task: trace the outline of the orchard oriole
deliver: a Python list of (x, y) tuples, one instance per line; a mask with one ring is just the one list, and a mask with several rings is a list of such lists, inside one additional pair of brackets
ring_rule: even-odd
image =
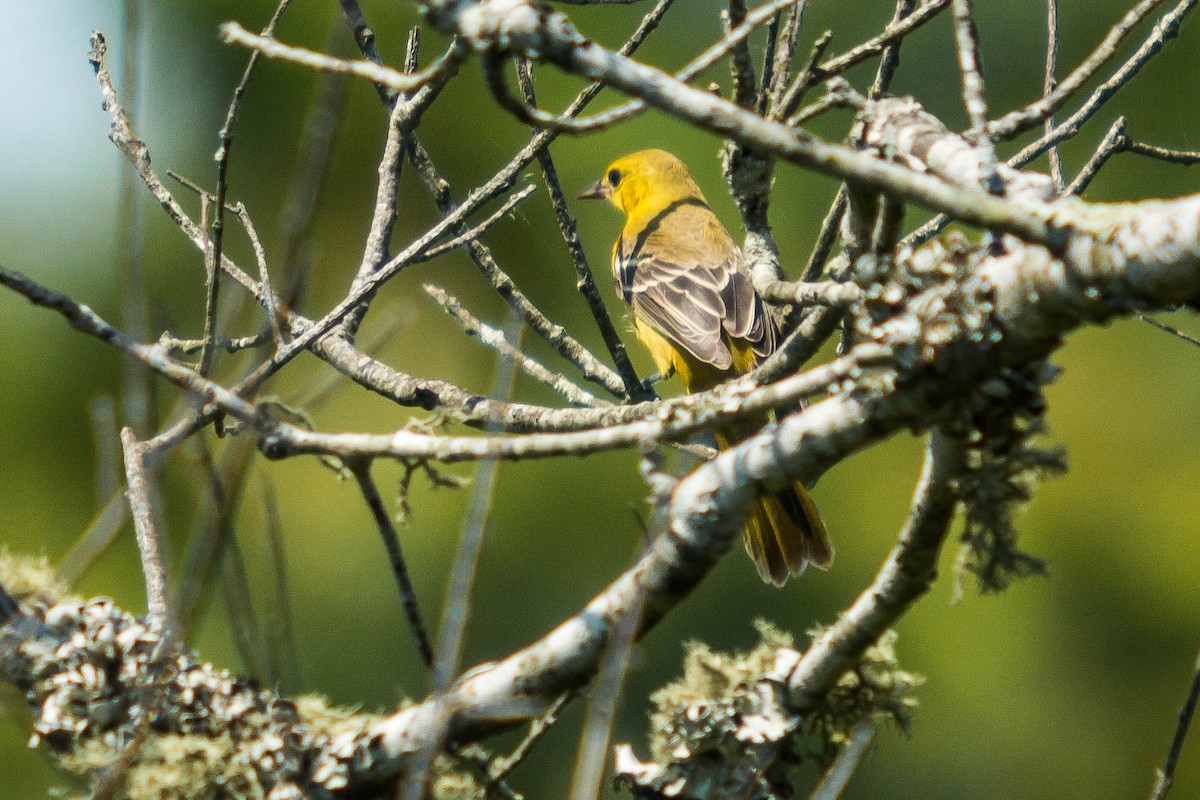
[[(683, 162), (661, 149), (634, 152), (611, 163), (603, 177), (580, 194), (580, 198), (607, 199), (626, 215), (626, 223), (613, 251), (613, 272), (617, 292), (632, 308), (637, 338), (647, 347), (662, 378), (678, 373), (686, 393), (705, 391), (732, 377), (748, 372), (775, 350), (777, 332), (749, 278), (740, 270), (742, 254), (710, 208)], [(759, 497), (745, 523), (745, 545), (762, 579), (778, 586), (811, 563), (823, 569), (829, 566), (834, 555), (819, 513), (804, 486), (797, 481), (784, 491)], [(747, 420), (713, 431), (719, 447), (724, 448), (753, 434), (765, 420)]]

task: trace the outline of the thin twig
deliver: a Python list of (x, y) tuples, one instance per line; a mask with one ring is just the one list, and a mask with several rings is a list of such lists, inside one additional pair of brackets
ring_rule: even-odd
[(410, 74), (386, 67), (368, 60), (349, 61), (314, 52), (303, 48), (286, 45), (268, 36), (262, 36), (251, 33), (235, 22), (226, 22), (220, 26), (220, 36), (225, 43), (245, 46), (269, 58), (285, 60), (313, 70), (362, 78), (398, 92), (410, 92), (432, 82), (448, 71), (455, 70), (469, 51), (465, 44), (457, 44), (423, 70)]
[[(199, 372), (202, 376), (209, 373), (215, 352), (214, 341), (217, 334), (217, 314), (223, 246), (225, 204), (228, 190), (228, 166), (233, 140), (233, 133), (242, 100), (257, 65), (259, 52), (252, 52), (229, 105), (224, 123), (219, 133), (219, 143), (214, 157), (216, 168), (215, 209), (211, 231), (211, 245), (206, 255), (207, 285), (203, 337), (206, 343), (201, 352)], [(290, 4), (291, 0), (281, 0), (261, 35), (270, 37), (282, 15)]]
[(494, 759), (487, 773), (487, 787), (493, 787), (505, 780), (517, 766), (521, 764), (541, 738), (557, 723), (559, 715), (566, 705), (577, 696), (575, 692), (564, 692), (558, 699), (554, 701), (546, 712), (531, 723), (527, 733), (509, 755), (501, 758)]
[[(624, 384), (626, 395), (633, 400), (651, 399), (653, 395), (648, 396), (630, 360), (627, 352), (601, 296), (579, 236), (576, 220), (569, 208), (566, 194), (562, 187), (554, 161), (548, 146), (538, 151), (537, 160), (549, 194), (560, 232), (563, 237), (576, 274), (576, 287), (586, 302), (616, 369)], [(521, 59), (517, 69), (519, 85), (527, 102), (536, 104), (531, 62)]]
[(815, 81), (815, 76), (819, 68), (818, 66), (833, 38), (833, 32), (827, 29), (813, 44), (803, 68), (799, 70), (791, 85), (784, 89), (780, 98), (769, 114), (769, 119), (782, 120), (792, 115), (803, 100), (808, 90)]
[(1008, 139), (1040, 123), (1061, 106), (1105, 64), (1114, 57), (1120, 44), (1132, 30), (1165, 0), (1142, 0), (1134, 8), (1130, 9), (1122, 19), (1111, 27), (1105, 37), (1095, 50), (1052, 91), (1024, 108), (1009, 113), (988, 123), (988, 133), (995, 139)]
[[(886, 93), (889, 88), (900, 63), (900, 56), (903, 39), (897, 39), (886, 46), (881, 55), (875, 78), (868, 96), (873, 99)], [(890, 24), (897, 25), (914, 12), (915, 0), (897, 0), (892, 19)]]
[[(729, 50), (730, 68), (733, 81), (733, 101), (744, 108), (757, 109), (758, 98), (757, 81), (747, 41), (743, 38)], [(724, 36), (728, 37), (731, 33), (745, 22), (747, 14), (746, 0), (728, 0), (728, 9), (721, 13)], [(787, 6), (781, 6), (779, 11), (769, 17), (768, 24), (777, 27), (779, 15)], [(788, 5), (792, 4), (795, 0), (789, 0)]]
[(801, 274), (801, 281), (812, 282), (817, 280), (823, 272), (830, 253), (838, 237), (841, 221), (845, 213), (848, 198), (845, 185), (841, 185), (824, 218), (812, 251)]
[(347, 464), (354, 476), (366, 503), (371, 512), (384, 544), (400, 596), (405, 615), (416, 642), (421, 659), (428, 669), (432, 667), (434, 657), (433, 650), (403, 553), (400, 538), (376, 485), (370, 475), (370, 461)]
[(1200, 163), (1200, 151), (1191, 151), (1170, 149), (1130, 140), (1124, 149), (1130, 153), (1140, 155), (1167, 162), (1187, 166), (1191, 166)]
[(285, 342), (284, 334), (281, 328), (275, 293), (272, 287), (265, 251), (248, 211), (243, 202), (239, 201), (232, 209), (242, 224), (251, 243), (259, 273), (259, 280), (265, 301), (265, 309), (269, 320), (268, 325), (273, 339), (277, 348), (282, 346)]
[(870, 719), (865, 719), (854, 726), (847, 741), (842, 747), (834, 761), (810, 796), (809, 800), (837, 800), (841, 797), (864, 757), (874, 737), (875, 723)]
[(764, 85), (767, 89), (767, 109), (774, 110), (779, 104), (786, 90), (800, 32), (803, 26), (803, 20), (809, 0), (796, 0), (791, 9), (781, 39), (776, 50), (768, 82), (766, 69), (764, 66)]
[[(1182, 0), (1173, 9), (1162, 17), (1140, 46), (1110, 77), (1094, 90), (1079, 108), (1050, 132), (1031, 143), (1007, 160), (1007, 165), (1016, 168), (1024, 167), (1052, 147), (1078, 135), (1081, 126), (1099, 111), (1120, 89), (1129, 84), (1145, 65), (1164, 48), (1168, 40), (1175, 37), (1188, 14), (1195, 9), (1200, 0)], [(947, 213), (941, 213), (907, 236), (901, 244), (907, 247), (917, 247), (939, 233), (952, 221)]]
[[(495, 495), (498, 464), (495, 460), (485, 460), (480, 464), (475, 476), (459, 549), (446, 594), (445, 608), (439, 634), (437, 661), (434, 672), (433, 687), (436, 692), (444, 689), (458, 670), (478, 562), (490, 521)], [(512, 396), (516, 373), (511, 362), (499, 358), (495, 368), (492, 395), (500, 400)], [(520, 318), (510, 313), (504, 329), (507, 338), (517, 342), (522, 324)]]
[(1138, 314), (1139, 318), (1145, 322), (1190, 344), (1200, 346), (1200, 338), (1196, 338), (1173, 327), (1165, 324), (1145, 314)]
[[(121, 170), (119, 209), (121, 216), (117, 247), (117, 280), (121, 288), (121, 326), (137, 338), (148, 336), (147, 291), (143, 264), (145, 219), (144, 208), (136, 194), (136, 170), (128, 168)], [(146, 82), (145, 58), (147, 46), (145, 23), (148, 16), (148, 0), (123, 0), (122, 25), (125, 43), (122, 60), (122, 86), (132, 113), (140, 118), (142, 113)], [(121, 366), (121, 421), (132, 428), (137, 436), (144, 437), (150, 434), (152, 423), (150, 373), (140, 364), (124, 360)]]
[(1104, 165), (1115, 155), (1127, 147), (1129, 141), (1126, 135), (1126, 119), (1123, 115), (1117, 119), (1110, 128), (1088, 161), (1080, 170), (1071, 183), (1062, 190), (1063, 196), (1077, 196), (1083, 193)]
[(481, 342), (493, 348), (503, 357), (511, 360), (525, 373), (559, 393), (570, 402), (577, 405), (593, 407), (607, 406), (611, 404), (592, 395), (559, 374), (553, 372), (509, 343), (501, 330), (483, 322), (466, 310), (456, 298), (437, 286), (426, 284), (423, 288), (426, 293), (460, 324), (468, 335), (477, 337)]
[(528, 185), (509, 195), (498, 209), (482, 221), (443, 243), (429, 249), (420, 255), (413, 258), (412, 263), (420, 263), (431, 260), (454, 250), (480, 238), (488, 229), (508, 215), (522, 202), (532, 194), (535, 188), (533, 185)]
[[(579, 455), (685, 437), (694, 432), (822, 394), (828, 388), (869, 367), (885, 364), (892, 355), (889, 346), (862, 345), (850, 356), (750, 391), (787, 347), (787, 343), (755, 373), (709, 391), (657, 403), (584, 410), (593, 415), (600, 411), (612, 417), (593, 421), (601, 427), (573, 432), (517, 436), (451, 436), (424, 434), (403, 429), (388, 435), (314, 433), (268, 417), (264, 410), (243, 398), (237, 389), (224, 388), (166, 357), (161, 347), (134, 342), (90, 309), (61, 294), (47, 289), (23, 275), (0, 267), (0, 283), (39, 305), (60, 313), (73, 327), (141, 361), (165, 379), (257, 429), (263, 434), (256, 444), (274, 458), (310, 453), (335, 456), (344, 460), (384, 457), (400, 460), (429, 459), (452, 461), (529, 458), (566, 454)], [(170, 430), (154, 438), (163, 449), (194, 429), (195, 418), (181, 421), (182, 432)], [(810, 345), (821, 337), (802, 326), (788, 340), (800, 335)], [(496, 430), (501, 421), (489, 419), (490, 430)], [(677, 413), (684, 408), (692, 409), (690, 414)], [(612, 424), (623, 419), (631, 420), (620, 425)]]
[[(1047, 46), (1043, 92), (1043, 98), (1052, 94), (1057, 86), (1056, 74), (1059, 43), (1058, 16), (1058, 0), (1047, 0)], [(1050, 174), (1055, 191), (1061, 194), (1064, 188), (1064, 180), (1062, 159), (1059, 147), (1055, 146), (1050, 148), (1049, 155)], [(1050, 112), (1044, 122), (1044, 132), (1049, 135), (1054, 127), (1054, 115)]]
[[(431, 677), (431, 688), (435, 696), (437, 734), (430, 738), (428, 747), (418, 754), (401, 789), (401, 800), (417, 800), (424, 796), (437, 752), (443, 746), (454, 707), (443, 694), (460, 668), (478, 566), (486, 536), (491, 524), (499, 463), (495, 460), (484, 460), (477, 469), (455, 561), (446, 589), (443, 612)], [(503, 399), (510, 397), (514, 389), (516, 372), (510, 360), (498, 359), (495, 369), (492, 396)], [(506, 338), (518, 341), (523, 324), (520, 315), (510, 308), (505, 328)]]
[(88, 402), (87, 409), (92, 437), (93, 448), (95, 453), (94, 486), (97, 511), (102, 510), (119, 490), (122, 479), (122, 460), (116, 407), (110, 395), (98, 395)]
[(121, 485), (115, 489), (109, 499), (94, 516), (88, 526), (68, 551), (59, 561), (56, 571), (59, 580), (65, 587), (70, 588), (85, 574), (114, 541), (129, 518), (129, 506), (125, 494), (125, 487)]
[(270, 478), (264, 474), (262, 480), (262, 491), (266, 534), (269, 546), (273, 580), (268, 605), (269, 611), (265, 622), (266, 636), (273, 672), (277, 677), (281, 692), (297, 691), (301, 684), (301, 673), (293, 626), (293, 614), (287, 567), (286, 538), (284, 534), (277, 496)]
[[(553, 324), (525, 299), (508, 276), (501, 272), (488, 251), (480, 244), (474, 243), (467, 249), (473, 260), (510, 304), (521, 309), (528, 324), (548, 341), (557, 352), (580, 369), (585, 378), (599, 384), (616, 396), (622, 396), (622, 383), (618, 375), (607, 368), (561, 327)], [(541, 130), (480, 191), (484, 202), (507, 188), (516, 177), (557, 135), (557, 131)], [(457, 206), (451, 198), (448, 184), (436, 169), (428, 155), (414, 138), (410, 145), (410, 157), (443, 214), (450, 214)], [(657, 27), (675, 0), (660, 0), (643, 18), (635, 31), (618, 52), (627, 55), (632, 54)], [(597, 81), (589, 85), (574, 99), (562, 114), (568, 117), (575, 116), (599, 94), (603, 84)], [(344, 10), (349, 3), (355, 7), (347, 16), (352, 25), (369, 26), (354, 0), (341, 0)], [(379, 53), (369, 46), (363, 53), (370, 60), (379, 60)], [(373, 38), (370, 42), (360, 41), (360, 46), (373, 43)]]
[(1192, 680), (1184, 704), (1178, 711), (1178, 721), (1170, 747), (1163, 766), (1158, 772), (1156, 782), (1150, 800), (1164, 800), (1174, 781), (1177, 764), (1198, 703), (1200, 699), (1200, 656), (1195, 663)]
[[(761, 78), (757, 89), (754, 106), (756, 113), (764, 115), (769, 107), (770, 90), (774, 80), (774, 72), (777, 47), (782, 14), (771, 19), (766, 28), (766, 41), (763, 48), (761, 67)], [(796, 6), (794, 1), (791, 11), (794, 15)]]
[(985, 156), (980, 168), (981, 184), (992, 193), (999, 193), (1003, 187), (995, 171), (996, 155), (987, 129), (988, 121), (988, 111), (984, 92), (985, 88), (981, 70), (978, 36), (973, 16), (972, 0), (953, 0), (954, 28), (957, 54), (962, 80), (962, 95), (970, 126), (965, 137), (977, 146)]
[[(445, 381), (413, 377), (375, 360), (337, 334), (310, 342), (312, 351), (357, 383), (397, 403), (409, 406), (459, 408), (466, 423), (478, 426), (500, 421), (510, 430), (535, 429), (547, 425), (560, 429), (577, 427), (588, 422), (563, 419), (564, 410), (526, 404), (480, 400), (479, 396)], [(144, 184), (170, 218), (199, 250), (210, 242), (205, 231), (191, 220), (152, 169), (147, 146), (133, 133), (128, 116), (118, 101), (105, 64), (106, 40), (100, 32), (95, 33), (89, 57), (95, 69), (106, 109), (112, 121), (110, 138), (138, 170)], [(467, 200), (480, 204), (499, 194), (509, 180), (534, 158), (537, 148), (553, 137), (543, 132), (526, 146), (495, 178)], [(223, 411), (210, 404), (197, 414), (180, 421), (173, 430), (175, 438), (181, 441), (213, 421)], [(233, 394), (252, 394), (286, 359), (267, 363), (233, 387)], [(261, 286), (229, 259), (223, 257), (222, 268), (262, 304)], [(630, 40), (635, 46), (655, 27), (673, 0), (661, 0)], [(158, 354), (140, 351), (175, 380), (198, 387), (194, 376), (159, 358)], [(14, 274), (13, 280), (56, 307), (67, 300)], [(308, 331), (316, 322), (281, 306), (293, 331)], [(558, 326), (544, 332), (556, 347), (579, 346)], [(591, 357), (594, 374), (610, 377), (614, 393), (620, 396), (619, 377)], [(603, 414), (636, 415), (636, 406)], [(596, 94), (589, 89), (576, 98), (581, 104)], [(448, 192), (443, 193), (444, 181), (434, 174), (439, 197)], [(204, 387), (199, 394), (207, 397), (215, 387)], [(132, 346), (126, 339), (119, 347)], [(82, 315), (91, 323), (90, 313)]]
[(147, 444), (138, 440), (131, 428), (126, 427), (121, 430), (121, 440), (124, 454), (128, 496), (146, 588), (148, 609), (148, 619), (154, 628), (165, 633), (173, 626), (168, 599), (168, 582), (163, 553), (163, 542), (158, 530), (151, 493), (147, 462)]
[[(579, 369), (584, 378), (600, 386), (617, 398), (624, 396), (624, 384), (620, 377), (566, 331), (564, 327), (553, 322), (522, 293), (512, 279), (496, 263), (489, 249), (477, 241), (473, 240), (467, 243), (467, 251), (475, 264), (509, 306), (517, 310), (531, 329), (538, 333), (563, 357)], [(414, 137), (409, 156), (423, 182), (433, 196), (440, 212), (449, 216), (460, 207), (450, 198), (448, 186), (427, 153)], [(489, 187), (505, 174), (504, 170), (488, 182)], [(530, 155), (530, 161), (536, 155), (534, 150)]]
[[(512, 95), (503, 77), (502, 62), (498, 57), (485, 55), (482, 62), (487, 83), (498, 103), (527, 124), (550, 130), (577, 134), (595, 132), (630, 118), (646, 109), (647, 105), (643, 99), (634, 99), (586, 118), (577, 118), (570, 108), (561, 115), (550, 114)], [(676, 80), (688, 82), (743, 44), (755, 30), (782, 12), (793, 0), (770, 0), (746, 16), (744, 20), (675, 74)]]
[[(251, 336), (231, 339), (216, 337), (213, 342), (215, 346), (232, 355), (250, 349), (258, 348), (273, 341), (273, 333), (269, 328), (259, 333)], [(158, 342), (165, 350), (182, 355), (191, 355), (200, 351), (206, 342), (202, 339), (178, 339), (165, 333), (159, 338)]]
[[(1183, 22), (1200, 0), (1182, 0), (1173, 9), (1161, 18), (1134, 53), (1106, 80), (1098, 86), (1079, 108), (1050, 132), (1025, 147), (1008, 161), (1009, 165), (1019, 168), (1025, 166), (1051, 147), (1077, 135), (1081, 126), (1105, 105), (1118, 91), (1129, 83), (1151, 59), (1159, 53), (1170, 39), (1176, 37)], [(996, 120), (991, 124), (995, 125), (1003, 120)]]
[(884, 31), (837, 56), (832, 57), (799, 72), (785, 93), (777, 107), (775, 119), (780, 119), (789, 116), (798, 105), (807, 89), (817, 82), (842, 73), (854, 66), (876, 55), (883, 56), (890, 46), (901, 41), (910, 33), (934, 18), (950, 5), (951, 0), (925, 0), (914, 10), (898, 21), (895, 17)]
[(1115, 121), (1087, 162), (1063, 193), (1068, 196), (1082, 194), (1104, 165), (1114, 156), (1120, 153), (1130, 153), (1185, 166), (1191, 166), (1200, 163), (1200, 152), (1182, 151), (1163, 148), (1135, 141), (1128, 136), (1126, 118), (1122, 116)]
[[(398, 215), (398, 202), (399, 184), (409, 137), (412, 133), (412, 115), (409, 100), (412, 95), (395, 93), (382, 95), (391, 106), (383, 154), (377, 169), (378, 179), (373, 216), (360, 263), (352, 286), (357, 287), (390, 258), (390, 245)], [(419, 57), (420, 27), (410, 29), (405, 59), (405, 72), (415, 72)], [(365, 301), (348, 316), (341, 327), (347, 338), (353, 339), (367, 313), (369, 304)], [(356, 37), (361, 35), (356, 27)]]
[(835, 109), (854, 108), (847, 101), (847, 95), (831, 92), (827, 92), (822, 98), (800, 109), (786, 120), (786, 124), (792, 127), (802, 127), (810, 121)]
[[(354, 40), (360, 51), (368, 61), (378, 65), (383, 65), (383, 60), (377, 48), (375, 32), (366, 19), (358, 0), (338, 0), (344, 15), (352, 33)], [(380, 83), (374, 83), (376, 89), (385, 105), (391, 106), (395, 91)], [(414, 71), (405, 69), (409, 73)]]
[[(801, 276), (801, 281), (812, 282), (817, 280), (823, 272), (830, 253), (838, 237), (841, 223), (847, 207), (848, 197), (846, 187), (843, 183), (824, 217), (816, 240)], [(873, 98), (886, 93), (899, 66), (902, 38), (890, 42), (884, 47), (869, 96)], [(897, 0), (889, 28), (897, 26), (913, 14), (914, 0)]]
[(589, 701), (583, 728), (580, 736), (569, 798), (573, 800), (596, 800), (601, 797), (602, 781), (620, 694), (623, 688), (630, 660), (640, 627), (645, 595), (640, 590), (620, 619), (615, 624), (613, 633), (598, 666)]

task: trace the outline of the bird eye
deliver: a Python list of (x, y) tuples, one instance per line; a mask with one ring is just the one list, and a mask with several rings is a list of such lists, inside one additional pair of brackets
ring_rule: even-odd
[(622, 175), (620, 171), (616, 169), (609, 170), (608, 177), (610, 183), (613, 187), (617, 186), (621, 179)]

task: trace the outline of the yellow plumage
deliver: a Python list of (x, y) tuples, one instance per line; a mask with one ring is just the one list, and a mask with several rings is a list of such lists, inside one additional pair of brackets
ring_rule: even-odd
[[(740, 272), (741, 253), (711, 210), (683, 162), (663, 150), (646, 150), (620, 158), (608, 167), (603, 178), (579, 196), (608, 199), (627, 216), (625, 226), (613, 249), (613, 271), (617, 292), (633, 308), (636, 333), (664, 378), (677, 373), (687, 393), (705, 391), (734, 376), (746, 373), (775, 350), (776, 332), (748, 278)], [(779, 586), (810, 563), (825, 569), (832, 561), (832, 550), (820, 517), (804, 486), (797, 482), (784, 492), (761, 496), (748, 515), (745, 528), (746, 547), (763, 579)], [(714, 433), (721, 449), (752, 435), (766, 420), (738, 422)]]

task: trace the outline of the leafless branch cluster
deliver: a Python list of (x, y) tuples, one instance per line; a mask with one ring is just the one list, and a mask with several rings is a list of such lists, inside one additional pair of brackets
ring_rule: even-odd
[[(673, 0), (659, 0), (620, 48), (586, 38), (565, 13), (529, 0), (426, 0), (422, 25), (450, 36), (449, 47), (423, 64), (417, 27), (402, 63), (386, 64), (358, 0), (339, 0), (362, 57), (353, 61), (289, 45), (274, 35), (287, 0), (259, 34), (228, 22), (220, 36), (251, 54), (222, 129), (213, 189), (179, 180), (201, 198), (197, 221), (160, 175), (110, 77), (104, 35), (95, 34), (90, 54), (117, 149), (200, 257), (206, 271), (204, 334), (147, 339), (141, 322), (124, 328), (31, 278), (0, 267), (0, 283), (179, 389), (177, 408), (157, 431), (127, 416), (120, 435), (129, 508), (146, 577), (149, 614), (143, 623), (108, 604), (0, 592), (0, 675), (30, 692), (37, 736), (57, 751), (78, 754), (98, 741), (116, 761), (98, 773), (106, 786), (170, 757), (158, 737), (172, 736), (230, 770), (223, 796), (324, 797), (371, 792), (398, 779), (402, 797), (422, 798), (449, 768), (472, 772), (478, 793), (512, 795), (505, 777), (570, 698), (596, 679), (573, 796), (594, 797), (610, 750), (609, 727), (629, 651), (728, 551), (757, 492), (815, 479), (844, 458), (906, 429), (928, 433), (926, 464), (895, 548), (857, 600), (801, 650), (776, 640), (718, 699), (692, 693), (660, 708), (671, 744), (643, 763), (627, 745), (618, 750), (616, 776), (641, 797), (787, 797), (795, 737), (823, 730), (834, 765), (819, 794), (835, 798), (869, 742), (872, 721), (903, 706), (901, 672), (874, 669), (891, 627), (931, 585), (957, 509), (966, 509), (965, 564), (990, 589), (1037, 568), (1017, 547), (1011, 514), (1058, 459), (1038, 446), (1049, 357), (1075, 327), (1200, 302), (1200, 195), (1104, 206), (1076, 199), (1103, 165), (1118, 152), (1190, 165), (1199, 157), (1136, 141), (1121, 118), (1072, 179), (1057, 151), (1175, 36), (1196, 2), (1137, 1), (1085, 59), (1058, 77), (1056, 2), (1046, 5), (1051, 33), (1043, 93), (1019, 109), (991, 109), (971, 0), (898, 0), (892, 19), (875, 35), (835, 55), (825, 34), (803, 53), (807, 0), (772, 0), (752, 9), (730, 0), (721, 37), (673, 75), (634, 58), (637, 47), (663, 23)], [(354, 477), (384, 539), (412, 634), (433, 679), (431, 696), (388, 715), (331, 717), (213, 670), (182, 648), (201, 588), (219, 567), (236, 590), (236, 543), (223, 533), (222, 511), (255, 451), (268, 460), (315, 456)], [(558, 136), (596, 134), (653, 107), (723, 139), (725, 175), (745, 227), (744, 270), (777, 312), (787, 341), (757, 371), (708, 392), (662, 401), (635, 371), (594, 278), (549, 146)], [(440, 634), (432, 635), (414, 593), (397, 531), (370, 471), (375, 461), (391, 460), (438, 483), (448, 462), (580, 456), (619, 448), (640, 449), (654, 507), (648, 545), (636, 564), (545, 637), (498, 661), (461, 672), (463, 625), (490, 506), (489, 472), (478, 478)], [(307, 276), (297, 237), (275, 264), (264, 252), (246, 206), (228, 201), (228, 169), (240, 104), (261, 56), (329, 74), (323, 93), (347, 78), (371, 81), (387, 112), (371, 227), (343, 298), (317, 317), (298, 311)], [(368, 355), (355, 339), (379, 289), (399, 274), (453, 250), (463, 250), (512, 310), (504, 329), (488, 325), (440, 286), (425, 286), (438, 305), (502, 359), (490, 397), (430, 375), (409, 375)], [(593, 353), (520, 289), (485, 242), (490, 229), (538, 188), (521, 182), (535, 161), (605, 353)], [(478, 62), (497, 104), (534, 128), (527, 143), (494, 176), (468, 191), (453, 191), (420, 140), (421, 118), (471, 62)], [(475, 431), (411, 426), (386, 435), (315, 430), (303, 413), (269, 398), (268, 381), (306, 351), (367, 391)], [(155, 484), (169, 457), (189, 440), (210, 449), (213, 435), (228, 438), (201, 502), (211, 523), (193, 537), (186, 576), (168, 576), (162, 559)], [(907, 36), (943, 14), (951, 17), (967, 130), (953, 131), (914, 98), (887, 94)], [(780, 162), (844, 181), (802, 272), (783, 269), (768, 217)], [(425, 186), (440, 218), (408, 242), (396, 242), (398, 177), (407, 167)], [(719, 455), (688, 441), (693, 434), (734, 419), (759, 419), (774, 410), (778, 422)], [(535, 89), (542, 68), (592, 81), (562, 112), (540, 108)], [(77, 576), (124, 522), (117, 488), (112, 508), (62, 569)], [(530, 738), (511, 758), (491, 760), (470, 747), (491, 733), (527, 724)], [(319, 183), (328, 146), (328, 121), (315, 114), (306, 133), (307, 186)], [(563, 404), (542, 405), (511, 398), (513, 367), (555, 390)], [(253, 242), (254, 267), (235, 264), (223, 244), (228, 210)], [(668, 445), (701, 453), (700, 465), (678, 478), (663, 474), (653, 454)], [(806, 126), (832, 108), (851, 108), (855, 116), (840, 142), (820, 138)], [(237, 334), (222, 301), (235, 291), (259, 307), (251, 335)], [(724, 62), (732, 72), (728, 97), (691, 84), (704, 70)], [(221, 352), (254, 352), (255, 368), (235, 378), (221, 371)], [(562, 364), (544, 364), (521, 350), (524, 329), (543, 339)], [(628, 95), (626, 102), (582, 116), (603, 86)], [(908, 204), (941, 215), (915, 231), (903, 225)], [(845, 75), (863, 62), (878, 65), (871, 85), (854, 86)], [(822, 344), (837, 335), (841, 354), (827, 363), (807, 364)], [(301, 198), (288, 214), (300, 232), (313, 209)], [(980, 232), (933, 238), (951, 221)], [(996, 146), (1022, 138), (1022, 150), (1005, 161)], [(296, 675), (284, 666), (286, 641), (277, 646), (275, 676)], [(1051, 175), (1023, 170), (1049, 151)], [(253, 630), (254, 620), (230, 620), (235, 632)]]

